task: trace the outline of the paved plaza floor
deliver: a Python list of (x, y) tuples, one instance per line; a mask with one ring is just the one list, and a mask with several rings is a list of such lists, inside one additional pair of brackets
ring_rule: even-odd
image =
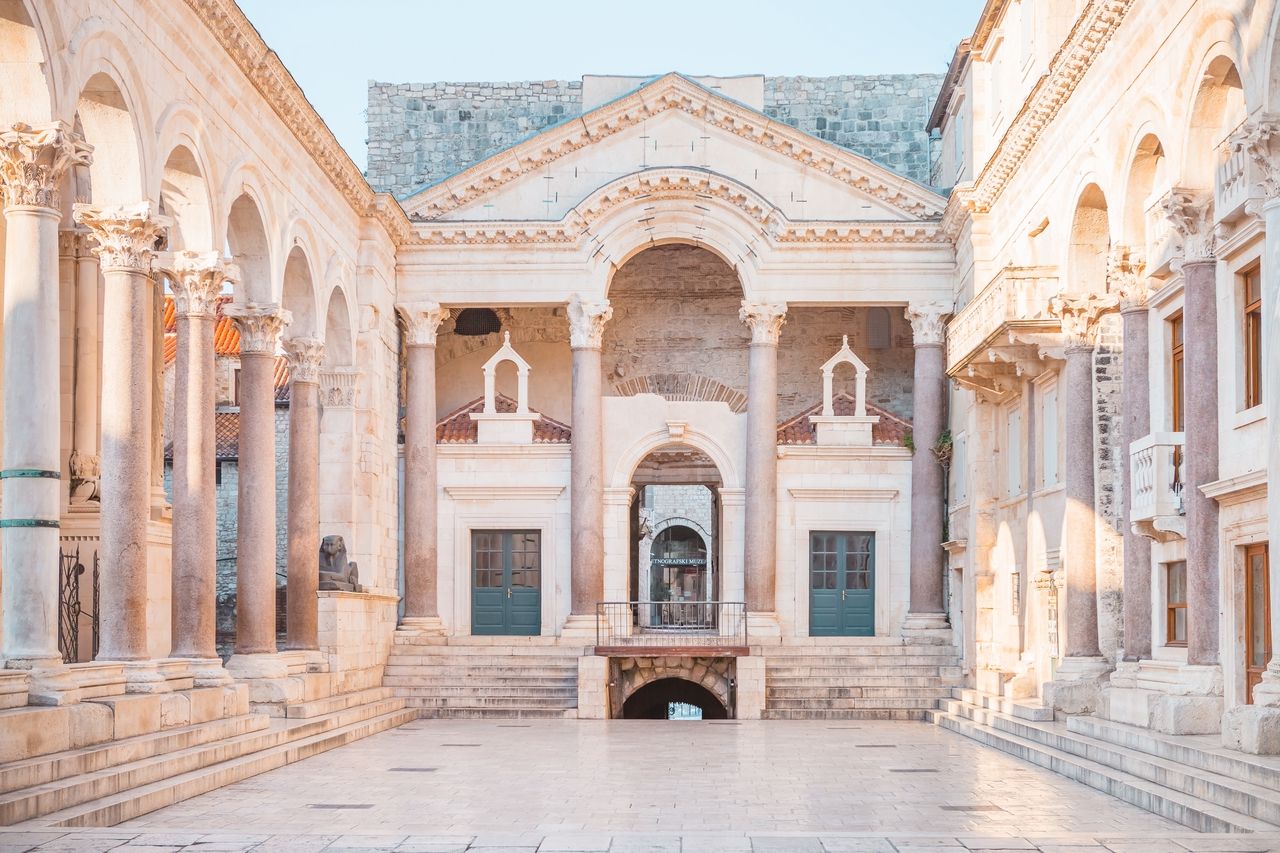
[(394, 850), (400, 853), (602, 851), (613, 853), (706, 853), (758, 851), (829, 853), (1019, 849), (1087, 853), (1280, 850), (1280, 835), (1197, 836), (1186, 828), (977, 743), (926, 724), (893, 722), (419, 721), (289, 766), (269, 772), (105, 830), (0, 832), (0, 853), (19, 850), (248, 851)]

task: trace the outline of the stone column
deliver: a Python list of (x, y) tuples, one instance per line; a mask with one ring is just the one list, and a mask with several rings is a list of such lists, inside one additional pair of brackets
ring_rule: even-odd
[(786, 318), (786, 303), (751, 303), (744, 300), (740, 308), (739, 318), (752, 330), (748, 358), (745, 537), (745, 595), (748, 614), (765, 614), (760, 625), (752, 624), (749, 630), (776, 634), (777, 466), (777, 352), (780, 333)]
[(59, 604), (60, 419), (58, 226), (61, 218), (58, 188), (69, 166), (89, 163), (90, 149), (68, 125), (57, 122), (37, 128), (19, 124), (0, 133), (0, 183), (3, 187), (6, 228), (3, 299), (3, 449), (0, 458), (3, 501), (0, 507), (0, 547), (3, 551), (3, 645), (0, 652), (7, 668), (31, 670), (29, 701), (33, 704), (61, 704), (78, 701), (78, 689), (66, 674), (58, 644)]
[[(151, 308), (153, 251), (165, 228), (150, 202), (110, 208), (75, 205), (75, 219), (90, 229), (98, 244), (97, 251), (104, 281), (103, 325), (112, 332), (104, 341), (102, 360), (101, 583), (100, 604), (104, 617), (100, 622), (99, 660), (144, 661), (149, 658), (147, 636), (147, 534), (151, 493), (152, 373)], [(164, 689), (161, 676), (140, 666), (126, 671), (127, 690), (142, 692)]]
[(933, 452), (946, 423), (946, 380), (943, 318), (951, 309), (938, 301), (907, 307), (905, 315), (912, 325), (914, 352), (913, 417), (912, 431), (915, 447), (912, 462), (911, 531), (910, 538), (910, 605), (905, 627), (909, 630), (948, 628), (946, 606), (943, 596), (945, 555), (942, 548), (944, 533), (944, 469)]
[(176, 355), (174, 373), (172, 498), (172, 577), (174, 628), (173, 657), (197, 659), (208, 665), (199, 667), (198, 680), (205, 684), (227, 680), (216, 651), (216, 604), (215, 381), (214, 329), (217, 299), (225, 283), (237, 273), (215, 252), (182, 251), (162, 257), (158, 264), (170, 281), (176, 316)]
[(570, 629), (594, 632), (596, 608), (604, 593), (604, 551), (602, 389), (601, 344), (605, 325), (613, 315), (608, 300), (591, 301), (575, 294), (568, 304), (572, 358), (572, 426), (570, 520), (573, 546), (571, 552), (571, 606)]
[(70, 242), (69, 259), (74, 270), (75, 306), (73, 447), (68, 466), (71, 478), (69, 493), (72, 506), (79, 506), (91, 502), (96, 506), (99, 500), (100, 459), (99, 454), (99, 274), (96, 256), (89, 250), (87, 233), (80, 229), (63, 232)]
[(1218, 479), (1218, 437), (1217, 268), (1212, 201), (1208, 193), (1174, 189), (1164, 201), (1165, 212), (1182, 241), (1184, 361), (1184, 460), (1185, 479), (1182, 496), (1186, 514), (1187, 606), (1188, 660), (1191, 665), (1216, 665), (1219, 661), (1219, 577), (1218, 560), (1219, 534), (1217, 501), (1202, 494), (1201, 487)]
[(287, 516), (287, 575), (286, 648), (290, 650), (318, 650), (318, 561), (320, 544), (318, 479), (319, 427), (319, 376), (324, 350), (323, 341), (308, 337), (288, 338), (284, 344), (290, 371)]
[(1096, 562), (1096, 526), (1094, 436), (1093, 357), (1099, 316), (1115, 307), (1115, 297), (1068, 294), (1052, 298), (1049, 311), (1061, 320), (1066, 352), (1059, 385), (1063, 392), (1065, 466), (1064, 489), (1065, 507), (1060, 549), (1066, 583), (1064, 616), (1065, 628), (1064, 657), (1053, 682), (1045, 685), (1045, 703), (1067, 713), (1089, 713), (1097, 708), (1101, 680), (1111, 668), (1099, 650)]
[(396, 305), (404, 323), (407, 369), (404, 438), (404, 586), (405, 590), (403, 627), (421, 631), (441, 632), (438, 599), (438, 553), (436, 403), (435, 364), (438, 328), (449, 316), (449, 312), (433, 300)]
[(1133, 530), (1128, 505), (1131, 499), (1131, 467), (1128, 454), (1130, 445), (1150, 433), (1150, 407), (1148, 287), (1141, 262), (1126, 247), (1118, 247), (1112, 256), (1109, 273), (1111, 291), (1118, 296), (1123, 325), (1122, 399), (1123, 497), (1126, 507), (1123, 529), (1123, 660), (1131, 663), (1150, 658), (1152, 649), (1151, 540)]
[[(240, 333), (240, 365), (239, 468), (237, 507), (237, 589), (235, 657), (276, 653), (276, 486), (274, 373), (279, 337), (292, 316), (275, 304), (248, 304), (224, 307), (224, 315), (234, 318)], [(275, 673), (242, 667), (249, 662), (233, 660), (229, 664), (239, 678)]]

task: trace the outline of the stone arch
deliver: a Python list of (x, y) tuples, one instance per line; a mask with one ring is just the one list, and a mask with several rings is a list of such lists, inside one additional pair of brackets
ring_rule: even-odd
[(642, 691), (658, 692), (654, 686), (666, 681), (676, 681), (700, 688), (713, 698), (720, 711), (719, 716), (709, 717), (706, 712), (715, 708), (704, 705), (704, 718), (723, 719), (731, 715), (734, 703), (733, 692), (735, 663), (733, 658), (667, 657), (638, 657), (617, 659), (613, 664), (617, 671), (612, 680), (619, 686), (614, 693), (612, 714), (614, 718), (627, 717), (627, 705), (633, 698), (644, 695)]
[(691, 448), (705, 454), (715, 465), (721, 477), (721, 488), (730, 489), (743, 488), (741, 475), (727, 450), (711, 436), (689, 425), (685, 427), (683, 434), (679, 440), (673, 440), (668, 429), (655, 430), (643, 436), (620, 455), (611, 479), (606, 488), (630, 489), (636, 470), (646, 457), (658, 450)]
[(44, 34), (36, 16), (26, 0), (1, 0), (0, 5), (0, 48), (4, 52), (0, 67), (0, 127), (8, 128), (16, 123), (37, 124), (51, 120), (55, 115), (53, 101), (55, 86), (49, 77), (53, 72), (53, 64), (48, 62)]
[(308, 255), (301, 245), (295, 245), (287, 256), (284, 270), (282, 296), (282, 307), (293, 315), (289, 331), (289, 337), (318, 337), (320, 332), (316, 292), (310, 261)]
[(699, 535), (705, 544), (711, 540), (711, 534), (698, 521), (680, 516), (673, 516), (657, 523), (653, 528), (653, 535), (656, 539), (658, 534), (671, 527), (686, 527)]
[(658, 395), (669, 401), (725, 402), (734, 413), (746, 412), (746, 393), (707, 377), (684, 374), (668, 374), (664, 373), (625, 378), (613, 383), (613, 391), (619, 396), (632, 396), (648, 393)]
[(1187, 120), (1182, 166), (1179, 172), (1178, 184), (1192, 189), (1210, 189), (1214, 186), (1215, 172), (1225, 154), (1222, 144), (1230, 133), (1245, 119), (1245, 103), (1243, 82), (1236, 62), (1226, 45), (1216, 45), (1203, 65), (1193, 96)]
[(199, 159), (191, 147), (179, 142), (169, 153), (161, 173), (159, 196), (161, 213), (171, 218), (171, 224), (167, 232), (168, 248), (173, 251), (184, 250), (210, 250), (215, 248), (213, 233), (211, 199), (205, 174)]
[(1164, 191), (1169, 187), (1168, 156), (1160, 137), (1154, 132), (1147, 130), (1138, 139), (1127, 164), (1121, 226), (1122, 239), (1135, 247), (1144, 247), (1147, 241), (1146, 215), (1155, 195)]
[(1097, 183), (1089, 182), (1077, 196), (1071, 227), (1067, 264), (1068, 277), (1065, 289), (1071, 292), (1105, 292), (1107, 277), (1107, 261), (1111, 240), (1109, 211), (1106, 197)]
[(253, 194), (246, 190), (235, 199), (228, 211), (227, 232), (227, 252), (240, 269), (240, 280), (235, 283), (237, 298), (243, 302), (269, 303), (274, 301), (271, 252), (261, 209)]
[(88, 143), (93, 146), (93, 157), (88, 169), (90, 184), (90, 202), (102, 205), (135, 203), (145, 198), (143, 155), (133, 109), (125, 91), (109, 71), (97, 71), (86, 80), (77, 97), (75, 112), (76, 120)]
[(326, 367), (349, 367), (355, 364), (352, 343), (352, 328), (347, 297), (341, 285), (336, 285), (330, 291), (325, 318), (325, 350), (324, 361)]

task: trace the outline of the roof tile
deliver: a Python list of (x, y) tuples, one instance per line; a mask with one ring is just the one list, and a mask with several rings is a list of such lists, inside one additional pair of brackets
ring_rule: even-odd
[[(468, 416), (472, 413), (483, 411), (484, 399), (479, 398), (448, 414), (437, 423), (437, 443), (446, 444), (473, 444), (478, 442), (478, 424)], [(534, 422), (534, 443), (545, 443), (550, 444), (571, 443), (571, 427), (543, 415), (539, 420)], [(501, 413), (514, 413), (516, 409), (516, 402), (505, 395), (497, 394), (495, 400), (497, 410)]]
[[(867, 415), (879, 416), (880, 421), (872, 427), (873, 443), (877, 445), (904, 446), (906, 437), (912, 427), (911, 422), (901, 419), (878, 407), (866, 404)], [(822, 413), (822, 402), (779, 424), (777, 435), (778, 444), (790, 445), (799, 444), (816, 444), (816, 427), (808, 418)], [(856, 399), (848, 393), (841, 392), (833, 395), (833, 409), (836, 416), (851, 416), (855, 414)]]

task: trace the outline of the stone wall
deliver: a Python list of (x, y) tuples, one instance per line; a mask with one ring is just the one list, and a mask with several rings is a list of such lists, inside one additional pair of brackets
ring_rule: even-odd
[(1123, 624), (1123, 529), (1126, 501), (1123, 488), (1123, 468), (1129, 461), (1123, 445), (1121, 404), (1123, 336), (1122, 317), (1118, 312), (1102, 317), (1094, 360), (1095, 498), (1098, 519), (1096, 548), (1099, 604), (1099, 639), (1103, 655), (1114, 656), (1121, 647)]
[[(403, 196), (449, 176), (565, 119), (582, 113), (582, 90), (580, 81), (548, 81), (397, 84), (371, 81), (368, 90), (368, 178), (375, 188)], [(921, 183), (929, 181), (932, 154), (924, 126), (943, 79), (939, 74), (765, 78), (765, 113), (770, 117), (865, 156)]]

